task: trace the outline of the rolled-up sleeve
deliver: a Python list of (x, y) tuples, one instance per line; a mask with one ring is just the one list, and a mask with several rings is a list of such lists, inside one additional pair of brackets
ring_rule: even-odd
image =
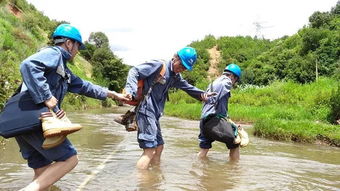
[(93, 98), (97, 99), (104, 100), (107, 98), (107, 94), (108, 90), (107, 89), (97, 85), (95, 85), (87, 81), (83, 80), (77, 76), (71, 73), (71, 82), (69, 86), (68, 87), (68, 91), (74, 93), (78, 93), (78, 94), (87, 96)]

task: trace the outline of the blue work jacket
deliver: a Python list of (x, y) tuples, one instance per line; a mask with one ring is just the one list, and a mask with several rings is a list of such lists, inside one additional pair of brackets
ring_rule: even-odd
[[(184, 91), (194, 98), (200, 100), (201, 94), (205, 92), (195, 87), (182, 78), (181, 74), (173, 72), (172, 65), (171, 61), (152, 60), (148, 62), (138, 65), (130, 69), (128, 75), (127, 82), (125, 88), (126, 92), (132, 96), (136, 96), (137, 88), (137, 84), (138, 80), (144, 79), (144, 86), (143, 91), (145, 95), (152, 84), (155, 83), (152, 88), (150, 95), (146, 99), (142, 101), (138, 112), (158, 120), (162, 116), (164, 109), (164, 107), (167, 96), (168, 91), (170, 87), (178, 88)], [(166, 83), (154, 82), (157, 76), (158, 77), (162, 68), (164, 61), (166, 64), (166, 71), (163, 80)]]
[(230, 78), (224, 75), (223, 75), (214, 80), (213, 83), (208, 86), (207, 92), (216, 92), (217, 94), (218, 95), (211, 96), (204, 104), (202, 110), (201, 118), (203, 119), (209, 115), (214, 114), (225, 117), (229, 116), (228, 115), (228, 100), (231, 95), (230, 91), (232, 87), (232, 82)]
[(24, 82), (21, 91), (28, 91), (32, 97), (34, 102), (37, 104), (41, 103), (49, 99), (53, 96), (58, 100), (58, 105), (59, 107), (66, 93), (69, 92), (76, 93), (90, 97), (104, 100), (107, 96), (107, 89), (104, 88), (83, 80), (72, 73), (67, 66), (67, 61), (72, 56), (60, 46), (51, 47), (45, 48), (35, 54), (32, 55), (23, 61), (21, 65), (20, 70)]

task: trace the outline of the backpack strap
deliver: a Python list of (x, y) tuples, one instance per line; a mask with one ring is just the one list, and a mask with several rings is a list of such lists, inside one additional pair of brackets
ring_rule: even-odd
[[(150, 96), (147, 94), (150, 94), (152, 90), (152, 87), (158, 82), (159, 82), (160, 77), (163, 80), (166, 72), (166, 61), (162, 60), (159, 60), (162, 62), (162, 66), (159, 70), (158, 73), (160, 75), (155, 76), (155, 77), (148, 91), (143, 91), (144, 87), (144, 80), (139, 80), (137, 81), (137, 85), (136, 100), (135, 100), (124, 102), (130, 105), (137, 106), (145, 99), (145, 96)], [(122, 93), (125, 93), (125, 89), (124, 88)], [(143, 93), (144, 92), (146, 93)]]
[(158, 81), (158, 77), (160, 76), (163, 77), (164, 77), (166, 70), (166, 66), (165, 61), (162, 60), (162, 67), (159, 73), (159, 76), (158, 76), (156, 76), (148, 90), (146, 94), (144, 96), (143, 94), (143, 99), (140, 101), (138, 105), (142, 104), (140, 103), (142, 102), (148, 98), (152, 91), (153, 87)]
[(166, 65), (164, 60), (162, 60), (162, 67), (160, 71), (159, 75), (163, 77), (165, 76), (166, 69)]

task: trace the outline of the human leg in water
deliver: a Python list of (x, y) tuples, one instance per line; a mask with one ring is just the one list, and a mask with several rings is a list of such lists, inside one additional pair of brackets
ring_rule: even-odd
[(145, 148), (144, 147), (143, 152), (141, 156), (137, 162), (136, 167), (139, 169), (147, 169), (149, 167), (150, 163), (154, 156), (156, 152), (156, 148)]
[(201, 149), (197, 156), (201, 159), (203, 159), (207, 157), (207, 152), (208, 154), (209, 149), (205, 149), (201, 148)]
[(24, 191), (35, 191), (46, 190), (52, 185), (65, 175), (70, 171), (77, 165), (78, 161), (77, 155), (73, 155), (73, 156), (64, 161), (62, 161), (56, 162), (40, 168), (34, 169), (34, 180), (28, 185), (24, 188), (20, 190)]
[(162, 145), (160, 145), (157, 147), (156, 148), (155, 153), (151, 161), (152, 166), (153, 165), (157, 165), (160, 164), (161, 155), (164, 147), (163, 143)]
[(238, 161), (240, 158), (240, 147), (235, 147), (237, 148), (230, 149), (229, 153), (229, 157), (230, 161)]

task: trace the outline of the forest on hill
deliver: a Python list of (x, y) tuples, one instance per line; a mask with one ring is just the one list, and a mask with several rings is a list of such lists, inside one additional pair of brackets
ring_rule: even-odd
[[(302, 142), (321, 142), (331, 145), (340, 146), (340, 20), (340, 1), (328, 12), (314, 12), (309, 18), (309, 24), (302, 27), (295, 35), (287, 36), (271, 41), (266, 39), (248, 36), (226, 37), (217, 38), (208, 34), (203, 40), (193, 42), (189, 44), (197, 49), (199, 56), (198, 64), (192, 72), (185, 72), (183, 76), (190, 82), (201, 88), (205, 89), (211, 81), (208, 71), (211, 58), (208, 50), (217, 49), (221, 58), (217, 66), (220, 75), (227, 64), (236, 63), (243, 69), (240, 85), (232, 91), (232, 96), (229, 101), (229, 108), (228, 113), (231, 118), (240, 122), (249, 122), (254, 124), (256, 135), (275, 139)], [(184, 92), (174, 91), (170, 96), (170, 101), (166, 107), (165, 114), (198, 120), (202, 106), (201, 103), (187, 96)]]
[[(297, 82), (302, 84), (316, 81), (320, 77), (333, 77), (339, 80), (340, 76), (340, 0), (336, 5), (328, 12), (314, 12), (309, 18), (309, 24), (301, 29), (295, 34), (291, 36), (287, 36), (271, 41), (261, 38), (247, 36), (227, 37), (221, 37), (217, 39), (211, 35), (206, 36), (202, 41), (191, 42), (191, 46), (195, 47), (198, 51), (200, 59), (196, 71), (187, 75), (192, 82), (200, 81), (202, 79), (206, 79), (209, 57), (208, 50), (216, 45), (221, 54), (221, 61), (218, 68), (221, 70), (228, 64), (233, 62), (241, 66), (243, 70), (242, 83), (256, 85), (268, 85), (277, 80), (292, 81)], [(192, 76), (199, 76), (197, 80)]]

